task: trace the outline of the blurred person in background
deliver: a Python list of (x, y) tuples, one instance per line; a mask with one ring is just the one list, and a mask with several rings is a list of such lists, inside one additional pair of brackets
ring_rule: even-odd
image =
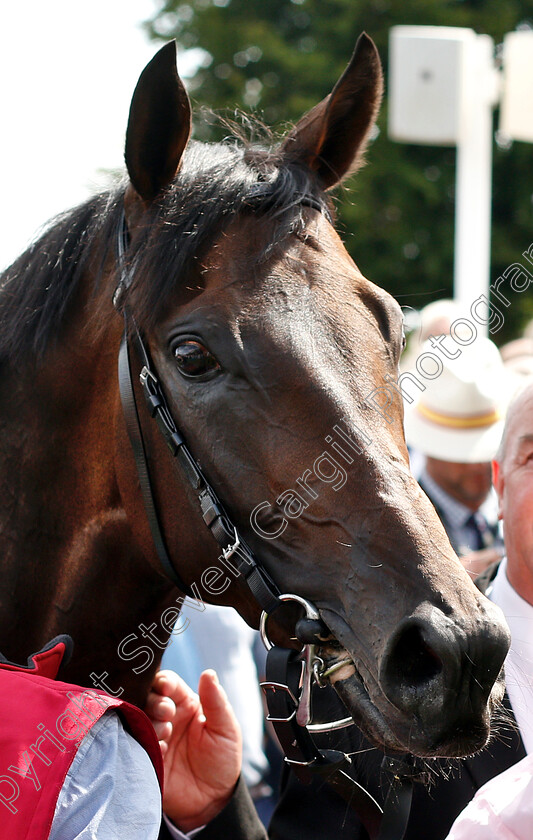
[[(491, 464), (499, 446), (508, 396), (508, 380), (498, 348), (488, 339), (479, 337), (468, 346), (449, 348), (449, 356), (439, 356), (440, 374), (432, 379), (416, 379), (422, 387), (415, 394), (407, 379), (405, 388), (409, 390), (411, 402), (405, 403), (405, 429), (407, 445), (418, 455), (413, 473), (432, 502), (444, 526), (453, 547), (473, 577), (502, 556), (503, 539), (498, 520), (496, 495), (492, 487)], [(435, 353), (434, 347), (429, 342), (422, 346), (422, 353)]]
[(455, 301), (451, 299), (441, 299), (429, 303), (418, 312), (411, 310), (413, 314), (408, 318), (409, 322), (416, 324), (408, 338), (406, 348), (401, 358), (400, 365), (402, 371), (413, 369), (423, 346), (430, 336), (449, 335), (452, 323), (459, 318), (466, 316), (462, 307)]
[(500, 347), (500, 351), (505, 368), (516, 378), (517, 386), (529, 377), (533, 376), (533, 338), (522, 337), (511, 341)]

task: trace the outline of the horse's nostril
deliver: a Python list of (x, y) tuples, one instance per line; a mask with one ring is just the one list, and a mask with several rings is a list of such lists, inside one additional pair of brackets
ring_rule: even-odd
[(419, 687), (430, 682), (442, 671), (443, 663), (439, 657), (424, 640), (421, 630), (418, 626), (410, 626), (400, 635), (393, 650), (389, 661), (393, 671), (396, 671), (396, 676), (399, 684), (405, 684), (415, 687)]
[(441, 708), (445, 685), (455, 685), (459, 675), (459, 651), (446, 636), (435, 613), (430, 620), (420, 617), (412, 617), (403, 622), (389, 641), (381, 663), (380, 674), (381, 687), (390, 702), (398, 709), (409, 714), (419, 714), (431, 701)]

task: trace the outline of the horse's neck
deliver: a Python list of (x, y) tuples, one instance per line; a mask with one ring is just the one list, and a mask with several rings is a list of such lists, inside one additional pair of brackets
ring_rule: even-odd
[[(0, 452), (0, 480), (2, 484), (0, 515), (2, 519), (1, 538), (12, 534), (19, 546), (28, 547), (35, 543), (59, 543), (70, 539), (75, 518), (70, 515), (70, 507), (75, 508), (76, 519), (86, 520), (90, 515), (100, 513), (102, 497), (112, 507), (115, 497), (112, 453), (113, 437), (109, 429), (113, 421), (114, 399), (112, 372), (104, 373), (97, 365), (93, 375), (90, 364), (79, 359), (76, 364), (69, 366), (53, 356), (38, 369), (3, 370), (0, 387), (2, 448)], [(99, 460), (94, 464), (95, 445)]]
[(118, 645), (125, 636), (135, 632), (142, 618), (149, 625), (167, 599), (170, 587), (153, 572), (135, 546), (121, 501), (114, 472), (114, 440), (115, 414), (118, 405), (115, 368), (118, 336), (113, 336), (113, 347), (101, 346), (91, 359), (80, 357), (68, 365), (64, 354), (52, 353), (39, 370), (3, 370), (0, 385), (0, 432), (2, 443), (0, 454), (0, 556), (4, 589), (11, 594), (0, 606), (0, 649), (12, 660), (21, 661), (60, 631), (70, 633), (75, 641), (75, 654), (67, 678), (90, 685), (89, 673), (106, 671), (135, 700), (133, 685), (144, 694), (143, 682), (117, 654)]

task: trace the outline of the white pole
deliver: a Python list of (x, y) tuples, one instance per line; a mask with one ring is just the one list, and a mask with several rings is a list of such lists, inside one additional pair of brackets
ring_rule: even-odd
[[(466, 68), (463, 77), (465, 86), (460, 123), (460, 134), (457, 146), (456, 169), (455, 251), (454, 262), (454, 297), (468, 314), (473, 303), (483, 293), (488, 299), (490, 279), (491, 182), (492, 178), (493, 107), (497, 97), (497, 72), (494, 67), (492, 39), (488, 36), (473, 34), (473, 39), (465, 53)], [(477, 324), (480, 333), (487, 334), (487, 328)]]

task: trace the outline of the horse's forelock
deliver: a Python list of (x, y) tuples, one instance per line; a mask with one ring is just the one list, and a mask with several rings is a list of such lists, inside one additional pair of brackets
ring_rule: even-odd
[(134, 237), (129, 259), (134, 269), (134, 277), (128, 296), (138, 325), (148, 330), (156, 324), (170, 296), (176, 292), (177, 282), (185, 286), (198, 257), (204, 254), (237, 213), (244, 212), (276, 220), (270, 240), (256, 256), (259, 264), (292, 232), (304, 226), (299, 198), (311, 195), (319, 205), (330, 207), (311, 172), (295, 165), (286, 165), (275, 152), (256, 146), (237, 146), (234, 142), (213, 146), (193, 143), (187, 151), (180, 173), (154, 209), (154, 219)]

